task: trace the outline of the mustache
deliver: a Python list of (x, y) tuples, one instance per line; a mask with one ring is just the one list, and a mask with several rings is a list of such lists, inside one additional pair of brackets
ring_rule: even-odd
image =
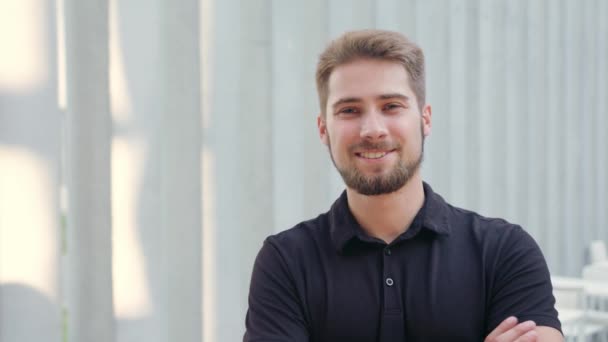
[(400, 145), (396, 143), (385, 142), (375, 143), (367, 141), (362, 141), (362, 142), (352, 145), (351, 145), (349, 149), (351, 152), (357, 150), (385, 150), (383, 151), (395, 150), (400, 149)]

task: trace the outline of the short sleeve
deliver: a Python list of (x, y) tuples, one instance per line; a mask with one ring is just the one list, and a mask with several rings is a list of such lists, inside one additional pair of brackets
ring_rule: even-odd
[(487, 334), (505, 319), (510, 316), (516, 316), (519, 321), (534, 320), (538, 326), (549, 326), (561, 331), (561, 325), (557, 316), (549, 271), (544, 257), (539, 247), (530, 235), (518, 226), (506, 227), (507, 231), (497, 244), (496, 257), (492, 272), (493, 278), (488, 309)]
[(249, 306), (246, 318), (246, 331), (243, 342), (309, 342), (309, 335), (300, 300), (299, 300), (293, 278), (288, 266), (271, 237), (266, 240), (255, 261), (250, 285), (249, 300)]

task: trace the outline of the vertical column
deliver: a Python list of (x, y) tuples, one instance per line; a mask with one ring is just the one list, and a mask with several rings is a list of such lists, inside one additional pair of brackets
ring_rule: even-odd
[[(275, 18), (271, 16), (271, 0), (244, 1), (240, 0), (203, 1), (202, 13), (203, 143), (203, 337), (205, 342), (242, 340), (250, 277), (254, 259), (265, 237), (274, 232), (276, 202), (292, 202), (285, 196), (290, 190), (284, 189), (275, 202), (274, 181), (277, 170), (274, 166), (275, 118), (271, 101), (276, 94), (272, 88), (271, 64), (272, 39), (271, 28)], [(293, 150), (277, 157), (284, 164), (295, 155)], [(276, 143), (280, 146), (290, 144), (287, 138)], [(281, 115), (295, 115), (295, 113), (282, 109)]]
[(595, 14), (598, 29), (594, 46), (596, 46), (597, 75), (595, 78), (596, 98), (595, 96), (596, 106), (594, 132), (594, 144), (596, 147), (596, 152), (593, 157), (595, 161), (595, 176), (594, 180), (595, 188), (595, 197), (593, 202), (595, 207), (596, 223), (594, 234), (594, 238), (604, 239), (604, 241), (608, 241), (608, 214), (606, 210), (608, 207), (608, 182), (605, 177), (608, 172), (608, 140), (605, 133), (608, 129), (608, 121), (606, 117), (608, 113), (608, 98), (602, 94), (608, 94), (608, 21), (604, 19), (608, 16), (608, 4), (606, 1), (596, 0), (597, 6)]
[(479, 137), (479, 158), (480, 210), (482, 214), (493, 216), (503, 216), (499, 213), (506, 204), (505, 197), (506, 189), (504, 163), (507, 150), (505, 126), (505, 79), (506, 75), (504, 46), (498, 43), (505, 40), (505, 3), (501, 1), (479, 1), (480, 11), (479, 15), (480, 25), (479, 29), (480, 41), (480, 88)]
[(466, 49), (466, 57), (465, 90), (464, 97), (468, 103), (464, 116), (466, 131), (464, 138), (465, 149), (466, 153), (465, 166), (465, 174), (467, 175), (466, 188), (465, 205), (469, 208), (476, 210), (481, 207), (481, 201), (480, 197), (481, 189), (480, 175), (482, 171), (480, 167), (481, 161), (479, 135), (481, 122), (480, 117), (485, 114), (480, 111), (482, 101), (481, 62), (482, 55), (480, 53), (482, 41), (479, 33), (482, 23), (479, 19), (481, 12), (479, 3), (483, 1), (467, 0), (465, 6), (465, 15), (467, 19), (465, 22)]
[(564, 81), (563, 71), (564, 63), (563, 52), (564, 48), (562, 39), (563, 35), (562, 23), (564, 15), (559, 2), (547, 1), (545, 9), (547, 19), (545, 25), (546, 30), (547, 56), (543, 69), (546, 86), (546, 98), (544, 102), (545, 114), (551, 118), (546, 120), (547, 132), (544, 138), (547, 147), (545, 153), (546, 172), (545, 174), (547, 186), (544, 196), (546, 204), (545, 226), (552, 231), (553, 238), (548, 240), (547, 255), (554, 257), (549, 259), (550, 271), (563, 273), (564, 255), (563, 251), (565, 247), (563, 235), (563, 209), (562, 195), (564, 158), (562, 153), (564, 144), (561, 135), (564, 99)]
[[(166, 233), (164, 217), (174, 215), (173, 207), (166, 206), (165, 195), (175, 199), (169, 192), (172, 183), (164, 184), (165, 172), (171, 172), (163, 168), (165, 144), (171, 150), (176, 122), (165, 128), (162, 114), (166, 107), (165, 94), (168, 88), (164, 83), (173, 81), (166, 74), (161, 46), (165, 39), (166, 24), (161, 1), (136, 0), (132, 1), (109, 0), (110, 44), (110, 88), (112, 121), (112, 162), (113, 292), (117, 342), (128, 342), (144, 340), (148, 342), (163, 342), (168, 340), (170, 301), (169, 287), (170, 247), (173, 235)], [(184, 147), (183, 159), (189, 158), (188, 149)], [(171, 229), (181, 232), (187, 227), (179, 226)], [(177, 118), (186, 115), (181, 112), (171, 113)], [(177, 107), (180, 111), (190, 103)], [(175, 95), (167, 94), (170, 99)]]
[(315, 69), (318, 56), (326, 42), (328, 21), (324, 13), (328, 13), (327, 3), (323, 0), (290, 3), (282, 1), (272, 1), (273, 28), (272, 33), (272, 133), (273, 173), (274, 171), (273, 194), (275, 201), (275, 229), (278, 231), (286, 229), (301, 221), (326, 210), (333, 199), (329, 199), (328, 190), (330, 184), (327, 175), (330, 163), (326, 147), (320, 143), (316, 125), (316, 119), (319, 109), (315, 88)]
[[(526, 67), (528, 54), (526, 40), (526, 1), (514, 0), (505, 3), (506, 20), (500, 23), (505, 31), (505, 38), (504, 44), (497, 43), (498, 53), (505, 56), (500, 67), (504, 78), (505, 88), (504, 92), (499, 91), (498, 96), (502, 102), (494, 104), (499, 114), (495, 117), (499, 124), (494, 127), (499, 132), (504, 131), (493, 139), (491, 144), (496, 148), (495, 163), (502, 171), (500, 175), (502, 188), (498, 188), (492, 200), (497, 202), (496, 210), (504, 217), (509, 220), (524, 225), (525, 229), (529, 231), (533, 228), (527, 225), (525, 212), (529, 203), (526, 194), (528, 189), (527, 174), (527, 168), (531, 167), (527, 162), (527, 128), (530, 123), (527, 107), (529, 87), (526, 76), (528, 71)], [(500, 78), (495, 86), (500, 89)], [(504, 111), (499, 110), (501, 106), (505, 107)], [(495, 40), (500, 41), (499, 35)]]
[(65, 0), (66, 34), (66, 52), (68, 133), (67, 146), (67, 185), (69, 202), (67, 252), (67, 286), (65, 290), (68, 314), (68, 341), (106, 342), (114, 340), (114, 322), (112, 300), (111, 243), (110, 176), (110, 149), (111, 121), (109, 111), (108, 76), (108, 4), (106, 0), (83, 1)]
[(582, 53), (582, 10), (576, 1), (567, 0), (562, 8), (564, 17), (563, 26), (565, 28), (564, 39), (565, 46), (563, 51), (565, 59), (562, 69), (565, 75), (564, 90), (564, 116), (561, 122), (563, 134), (561, 138), (565, 143), (563, 152), (565, 159), (563, 164), (557, 166), (564, 171), (561, 186), (564, 190), (561, 195), (564, 205), (564, 220), (563, 235), (569, 248), (564, 248), (564, 268), (568, 274), (575, 275), (584, 258), (580, 227), (582, 217), (580, 201), (581, 185), (581, 130), (581, 99), (583, 99), (581, 87)]
[[(458, 206), (466, 206), (465, 201), (471, 197), (468, 191), (468, 185), (471, 181), (471, 175), (466, 172), (466, 166), (470, 161), (466, 158), (471, 155), (466, 144), (466, 138), (470, 133), (473, 114), (472, 109), (472, 89), (467, 77), (473, 71), (467, 60), (467, 52), (472, 49), (466, 25), (467, 21), (472, 21), (468, 15), (466, 0), (450, 1), (449, 33), (447, 33), (449, 44), (449, 92), (444, 100), (448, 103), (444, 112), (435, 116), (433, 120), (440, 120), (446, 116), (450, 116), (448, 143), (438, 147), (449, 150), (447, 171), (440, 177), (444, 177), (449, 181), (450, 193), (449, 201)], [(446, 170), (445, 165), (442, 170)]]
[(62, 116), (57, 105), (57, 75), (56, 71), (57, 37), (54, 1), (28, 0), (2, 0), (0, 4), (0, 112), (0, 341), (36, 342), (41, 341), (59, 342), (61, 338), (59, 282), (61, 243), (59, 204), (60, 155), (60, 137)]
[[(527, 136), (527, 146), (522, 146), (521, 151), (525, 152), (526, 158), (522, 161), (527, 167), (522, 168), (528, 183), (527, 201), (520, 201), (528, 207), (525, 217), (521, 212), (521, 216), (526, 222), (526, 228), (530, 231), (535, 233), (537, 240), (543, 249), (546, 258), (550, 257), (547, 246), (548, 239), (554, 238), (555, 234), (551, 234), (545, 219), (546, 215), (547, 163), (547, 149), (545, 137), (549, 134), (547, 117), (553, 114), (548, 112), (544, 102), (547, 97), (547, 90), (544, 66), (547, 62), (546, 21), (546, 6), (544, 1), (536, 1), (527, 3), (524, 16), (527, 24), (527, 38), (525, 42), (528, 53), (526, 61), (527, 69), (525, 81), (529, 88), (527, 105), (526, 110), (520, 120), (520, 126)], [(521, 185), (519, 191), (520, 197), (524, 189)]]
[(449, 182), (449, 176), (440, 165), (449, 161), (450, 127), (452, 120), (450, 113), (449, 98), (450, 90), (450, 79), (449, 64), (446, 59), (450, 54), (449, 28), (451, 16), (449, 12), (450, 7), (443, 1), (418, 1), (416, 8), (416, 22), (417, 42), (425, 52), (426, 72), (426, 102), (431, 104), (433, 110), (431, 135), (425, 141), (425, 161), (422, 168), (424, 179), (428, 180), (435, 190), (449, 198), (451, 198)]
[(167, 324), (166, 335), (160, 340), (167, 341), (199, 342), (203, 336), (200, 327), (202, 320), (201, 296), (202, 292), (201, 217), (201, 150), (200, 97), (199, 82), (200, 78), (199, 57), (199, 6), (197, 0), (175, 2), (163, 0), (160, 7), (160, 65), (161, 69), (160, 86), (161, 90), (160, 99), (161, 110), (160, 161), (161, 240), (164, 245), (163, 277), (166, 284), (162, 298), (166, 298), (165, 309), (158, 313), (163, 317), (163, 323)]
[[(599, 48), (596, 44), (596, 37), (599, 33), (599, 25), (595, 22), (596, 17), (597, 5), (594, 1), (588, 1), (578, 6), (581, 16), (581, 31), (580, 35), (581, 45), (579, 52), (581, 58), (579, 75), (581, 84), (580, 91), (580, 104), (578, 108), (579, 113), (578, 117), (580, 136), (580, 149), (578, 153), (580, 169), (577, 176), (578, 182), (577, 201), (580, 205), (580, 219), (578, 223), (579, 235), (581, 239), (583, 258), (578, 259), (582, 262), (586, 262), (586, 255), (588, 251), (589, 244), (593, 239), (593, 228), (598, 224), (595, 220), (593, 200), (598, 186), (594, 184), (594, 175), (595, 171), (593, 157), (597, 152), (599, 148), (594, 142), (594, 122), (596, 110), (596, 97), (605, 97), (606, 93), (598, 93), (595, 79), (598, 75), (598, 61), (596, 61), (597, 54), (594, 52)], [(583, 267), (583, 263), (576, 268)], [(576, 116), (576, 112), (571, 113)]]
[[(271, 0), (242, 1), (232, 0), (223, 2), (203, 1), (201, 9), (202, 36), (201, 41), (202, 61), (203, 153), (203, 341), (234, 341), (242, 339), (252, 266), (263, 240), (274, 231), (274, 209), (276, 205), (273, 189), (275, 170), (273, 166), (274, 116), (271, 103), (273, 97), (271, 68), (272, 34)], [(281, 162), (289, 156), (281, 156)]]
[[(242, 183), (239, 197), (242, 204), (239, 214), (242, 223), (239, 227), (238, 232), (240, 239), (238, 271), (241, 282), (238, 293), (241, 313), (236, 319), (239, 333), (243, 331), (245, 310), (248, 302), (248, 291), (254, 260), (265, 238), (274, 232), (274, 214), (277, 203), (286, 199), (283, 195), (289, 191), (284, 191), (281, 197), (276, 198), (273, 189), (274, 177), (272, 145), (276, 143), (273, 139), (273, 121), (272, 100), (274, 96), (272, 89), (272, 25), (274, 19), (270, 17), (272, 5), (270, 0), (248, 0), (242, 2), (240, 35), (243, 52), (240, 59), (241, 76), (239, 101), (243, 109), (239, 117), (239, 137), (237, 141), (241, 166), (238, 178)], [(225, 247), (229, 251), (233, 248)]]

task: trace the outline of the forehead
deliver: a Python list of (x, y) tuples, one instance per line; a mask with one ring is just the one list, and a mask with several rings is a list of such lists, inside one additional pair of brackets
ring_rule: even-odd
[(328, 105), (344, 97), (371, 98), (375, 98), (383, 94), (401, 93), (411, 98), (413, 96), (413, 92), (409, 85), (409, 78), (405, 69), (400, 63), (391, 61), (370, 59), (359, 59), (352, 62), (336, 67), (331, 74), (328, 81)]

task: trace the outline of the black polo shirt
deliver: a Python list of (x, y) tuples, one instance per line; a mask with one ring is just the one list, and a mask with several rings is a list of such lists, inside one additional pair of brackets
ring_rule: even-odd
[(257, 257), (252, 275), (244, 341), (332, 341), (481, 341), (505, 318), (514, 314), (520, 321), (533, 320), (539, 325), (548, 326), (561, 330), (554, 304), (549, 273), (543, 255), (534, 240), (520, 227), (499, 219), (486, 218), (475, 213), (451, 206), (424, 183), (425, 201), (410, 227), (389, 245), (381, 240), (366, 235), (349, 210), (346, 193), (342, 194), (328, 212), (267, 239)]

